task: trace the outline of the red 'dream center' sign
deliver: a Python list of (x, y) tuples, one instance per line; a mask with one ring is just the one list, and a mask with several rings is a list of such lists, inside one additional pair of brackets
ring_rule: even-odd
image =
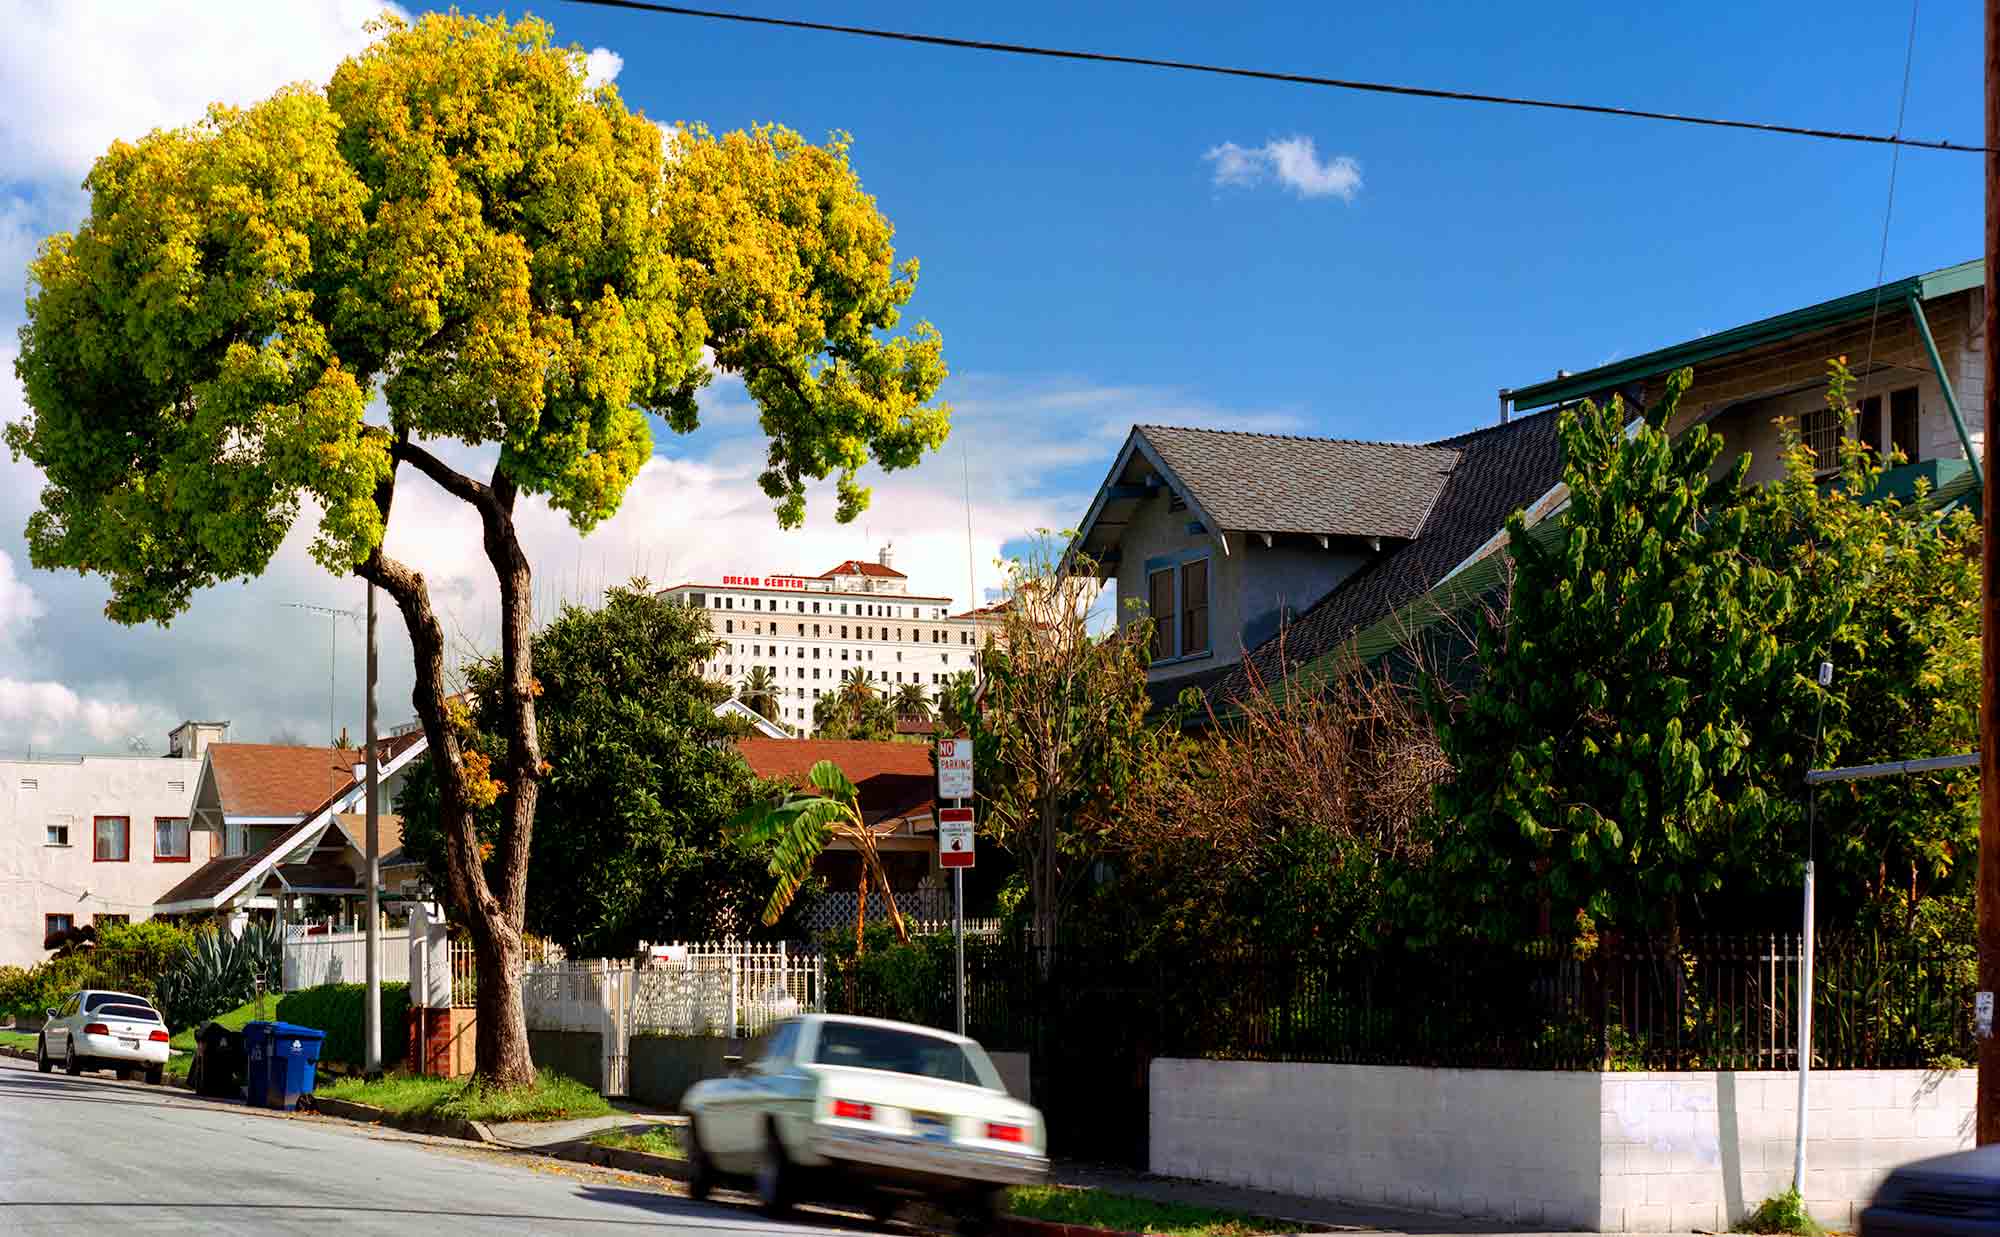
[(974, 813), (972, 808), (940, 808), (937, 812), (938, 853), (940, 867), (948, 869), (973, 867), (975, 858), (974, 829)]

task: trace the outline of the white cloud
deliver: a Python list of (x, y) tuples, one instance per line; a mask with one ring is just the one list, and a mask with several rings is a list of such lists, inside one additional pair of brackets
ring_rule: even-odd
[(45, 613), (45, 608), (27, 583), (16, 573), (12, 556), (0, 550), (0, 649), (8, 649), (24, 642), (30, 624)]
[(617, 78), (624, 64), (623, 57), (608, 48), (600, 46), (588, 52), (586, 65), (587, 71), (586, 87), (592, 89), (609, 84)]
[(1204, 153), (1204, 160), (1213, 165), (1212, 182), (1218, 187), (1249, 188), (1270, 176), (1302, 198), (1335, 197), (1351, 203), (1363, 186), (1360, 165), (1352, 156), (1338, 155), (1321, 162), (1313, 138), (1296, 135), (1287, 138), (1273, 139), (1257, 147), (1244, 147), (1227, 140)]
[(220, 0), (107, 7), (56, 0), (10, 0), (0, 4), (0, 22), (9, 34), (0, 44), (0, 81), (6, 82), (9, 107), (0, 110), (0, 148), (7, 149), (10, 179), (71, 185), (115, 139), (136, 139), (155, 128), (188, 125), (201, 119), (209, 103), (251, 104), (291, 81), (323, 83), (337, 63), (371, 41), (363, 25), (393, 7), (378, 0), (337, 0), (286, 6), (281, 17), (266, 0)]
[(133, 705), (83, 697), (62, 683), (0, 677), (0, 734), (11, 737), (5, 747), (21, 746), (46, 750), (60, 742), (70, 747), (75, 739), (86, 736), (97, 745), (112, 746), (139, 734), (145, 711)]

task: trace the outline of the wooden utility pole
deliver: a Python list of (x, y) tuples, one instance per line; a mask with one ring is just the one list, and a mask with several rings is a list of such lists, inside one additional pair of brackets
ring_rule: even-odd
[(2000, 578), (2000, 554), (1995, 554), (1994, 519), (2000, 488), (1996, 483), (1994, 437), (2000, 422), (2000, 329), (1996, 329), (1996, 268), (2000, 268), (2000, 138), (2000, 0), (1987, 0), (1985, 7), (1985, 93), (1984, 364), (1982, 443), (1984, 482), (1982, 500), (1982, 701), (1980, 717), (1981, 816), (1977, 892), (1980, 1009), (1983, 1014), (1978, 1062), (1976, 1141), (1982, 1145), (2000, 1141), (2000, 1041), (1992, 1035), (1992, 994), (2000, 991), (2000, 712), (2000, 700), (1996, 700), (1996, 674), (2000, 672)]

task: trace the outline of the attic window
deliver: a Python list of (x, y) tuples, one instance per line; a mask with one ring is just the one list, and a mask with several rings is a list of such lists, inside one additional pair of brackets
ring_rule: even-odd
[(1179, 512), (1187, 509), (1187, 503), (1184, 497), (1178, 492), (1170, 492), (1169, 512)]

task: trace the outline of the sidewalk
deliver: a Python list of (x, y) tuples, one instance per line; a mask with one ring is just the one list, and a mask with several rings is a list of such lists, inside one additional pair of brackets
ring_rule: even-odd
[(685, 1126), (685, 1116), (654, 1111), (646, 1106), (612, 1099), (619, 1112), (603, 1116), (551, 1122), (514, 1122), (484, 1125), (485, 1129), (495, 1143), (512, 1150), (546, 1152), (571, 1143), (587, 1141), (592, 1135), (607, 1131), (641, 1133), (656, 1125)]
[(1051, 1168), (1051, 1182), (1061, 1185), (1094, 1188), (1138, 1198), (1253, 1214), (1338, 1230), (1427, 1237), (1453, 1235), (1497, 1234), (1512, 1237), (1543, 1232), (1534, 1226), (1481, 1218), (1431, 1214), (1366, 1203), (1337, 1201), (1185, 1179), (1156, 1176), (1131, 1170), (1057, 1162)]

